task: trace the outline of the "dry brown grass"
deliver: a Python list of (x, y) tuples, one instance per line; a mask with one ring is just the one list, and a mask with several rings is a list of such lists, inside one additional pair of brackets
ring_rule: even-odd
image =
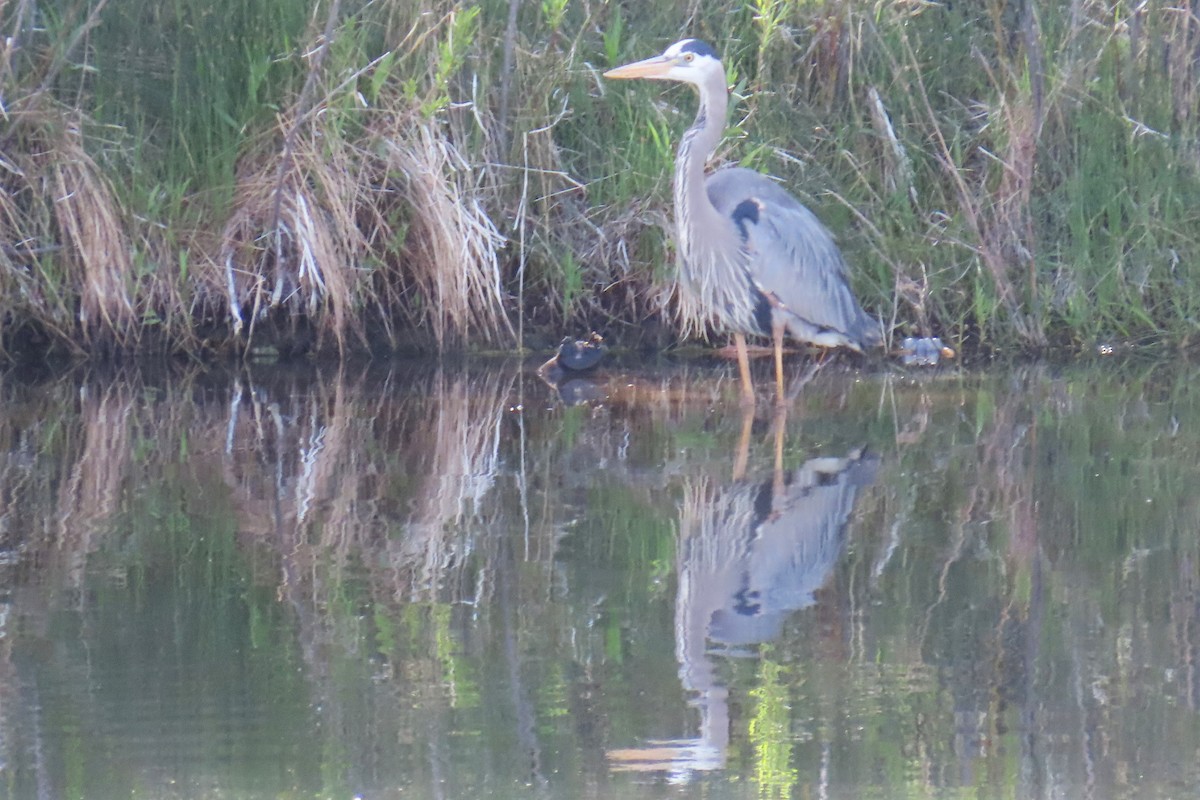
[[(398, 264), (390, 272), (399, 282), (404, 313), (414, 326), (430, 330), (439, 350), (451, 345), (490, 344), (511, 341), (514, 333), (505, 308), (499, 253), (506, 243), (490, 216), (480, 186), (483, 177), (434, 121), (421, 119), (400, 120), (391, 133), (381, 138), (382, 170), (396, 180), (394, 197), (380, 197), (387, 205), (402, 204), (410, 221)], [(377, 219), (393, 217), (381, 209)]]
[[(274, 145), (245, 160), (233, 212), (224, 228), (218, 261), (223, 269), (234, 334), (252, 340), (257, 323), (276, 309), (307, 318), (323, 336), (331, 336), (343, 352), (351, 335), (366, 346), (365, 324), (372, 321), (394, 347), (403, 328), (416, 332), (407, 338), (444, 348), (511, 342), (513, 333), (505, 308), (500, 253), (506, 243), (489, 214), (488, 177), (455, 144), (466, 138), (449, 115), (430, 116), (425, 99), (381, 79), (369, 108), (354, 83), (376, 69), (391, 69), (391, 61), (380, 56), (339, 82), (323, 72), (324, 54), (338, 32), (332, 8), (302, 91), (276, 127)], [(440, 22), (421, 21), (392, 55), (401, 59), (413, 57), (451, 16)]]
[(362, 335), (361, 320), (350, 309), (361, 306), (363, 285), (355, 273), (364, 256), (365, 241), (356, 223), (361, 192), (348, 148), (336, 138), (323, 150), (321, 132), (314, 124), (291, 154), (281, 152), (257, 158), (238, 182), (234, 209), (222, 232), (219, 261), (226, 273), (226, 288), (235, 335), (243, 334), (252, 341), (255, 327), (271, 309), (282, 309), (293, 315), (303, 315), (315, 323), (321, 334), (332, 336), (339, 350), (345, 350), (347, 335)]
[(107, 177), (84, 146), (82, 116), (39, 95), (23, 101), (10, 111), (8, 133), (0, 143), (0, 227), (5, 244), (0, 249), (0, 290), (4, 290), (6, 302), (69, 347), (131, 346), (137, 339), (136, 317), (131, 299), (132, 253), (125, 214)]
[(127, 232), (127, 218), (109, 178), (85, 145), (84, 129), (90, 122), (84, 112), (55, 100), (51, 90), (61, 74), (79, 58), (89, 33), (99, 24), (106, 0), (91, 5), (68, 9), (60, 21), (64, 35), (59, 47), (39, 48), (34, 43), (40, 33), (34, 7), (24, 2), (9, 10), (7, 2), (0, 2), (0, 19), (7, 24), (0, 52), (0, 94), (3, 126), (0, 132), (0, 300), (12, 321), (34, 325), (69, 349), (108, 349), (133, 345), (138, 334), (132, 299), (132, 251)]
[(348, 333), (363, 334), (358, 320), (348, 312), (358, 299), (353, 275), (365, 247), (355, 221), (358, 188), (346, 138), (324, 125), (318, 92), (340, 12), (340, 0), (328, 5), (324, 27), (310, 52), (307, 78), (291, 109), (279, 119), (280, 148), (261, 160), (253, 160), (247, 175), (239, 181), (234, 213), (225, 226), (219, 260), (226, 270), (228, 295), (235, 336), (245, 331), (248, 342), (261, 315), (269, 309), (285, 308), (314, 322), (320, 334), (332, 334), (339, 351), (344, 351)]
[(75, 276), (74, 283), (79, 294), (79, 320), (84, 336), (90, 341), (111, 335), (121, 345), (131, 344), (136, 335), (133, 307), (129, 295), (129, 281), (132, 274), (131, 248), (121, 210), (107, 180), (84, 148), (77, 123), (64, 129), (62, 138), (51, 144), (41, 165), (52, 195), (54, 214), (60, 236)]
[(311, 319), (344, 350), (351, 335), (364, 344), (364, 310), (379, 321), (394, 345), (398, 326), (425, 331), (439, 349), (511, 341), (513, 332), (505, 311), (499, 253), (505, 243), (486, 210), (473, 167), (431, 121), (395, 121), (395, 133), (359, 150), (312, 123), (291, 150), (263, 157), (239, 180), (236, 205), (223, 233), (219, 261), (223, 267), (235, 332), (252, 339), (256, 322), (274, 308)]

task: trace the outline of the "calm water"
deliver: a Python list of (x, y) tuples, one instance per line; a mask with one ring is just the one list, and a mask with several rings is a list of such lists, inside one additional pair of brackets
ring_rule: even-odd
[(753, 418), (739, 411), (730, 365), (646, 365), (553, 390), (520, 363), (150, 376), (133, 372), (0, 381), (0, 797), (332, 798), (1189, 797), (1200, 792), (1200, 367), (1109, 363), (990, 372), (847, 372), (831, 365), (802, 386), (784, 418), (769, 410), (769, 374), (760, 372), (763, 406)]

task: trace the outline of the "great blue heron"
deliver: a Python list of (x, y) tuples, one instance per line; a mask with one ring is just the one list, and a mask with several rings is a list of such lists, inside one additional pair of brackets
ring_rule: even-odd
[(825, 347), (844, 347), (859, 352), (882, 343), (879, 323), (864, 312), (849, 287), (846, 266), (833, 237), (812, 212), (772, 180), (748, 168), (728, 167), (705, 176), (705, 163), (723, 135), (728, 100), (725, 71), (715, 51), (703, 41), (687, 38), (670, 46), (663, 54), (607, 71), (605, 78), (641, 78), (687, 82), (698, 88), (699, 107), (695, 121), (681, 139), (675, 166), (674, 195), (681, 291), (681, 317), (685, 328), (699, 328), (711, 323), (734, 334), (744, 403), (754, 403), (754, 391), (750, 380), (745, 335), (770, 335), (773, 339), (778, 402), (783, 403), (782, 343), (785, 331), (795, 339)]

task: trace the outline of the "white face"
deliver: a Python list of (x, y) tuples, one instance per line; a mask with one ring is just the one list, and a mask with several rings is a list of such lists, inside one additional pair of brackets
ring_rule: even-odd
[[(696, 74), (701, 71), (697, 62), (702, 58), (695, 53), (683, 49), (693, 40), (683, 40), (672, 45), (663, 53), (662, 58), (670, 62), (672, 67), (662, 76), (663, 79), (672, 80), (697, 81)], [(712, 60), (705, 57), (705, 60)]]
[(685, 39), (670, 46), (663, 54), (614, 69), (604, 73), (607, 78), (641, 78), (659, 80), (679, 81), (697, 84), (704, 82), (714, 72), (723, 75), (723, 69), (719, 61), (711, 55), (698, 53), (686, 48), (696, 40)]

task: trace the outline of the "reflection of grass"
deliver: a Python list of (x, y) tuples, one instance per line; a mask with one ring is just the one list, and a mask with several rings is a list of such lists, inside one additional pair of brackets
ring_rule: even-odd
[[(137, 646), (95, 647), (96, 626), (70, 636), (90, 644), (89, 665), (160, 664), (165, 655), (209, 698), (203, 712), (213, 714), (221, 683), (244, 667), (254, 698), (306, 703), (277, 710), (279, 725), (310, 725), (308, 747), (327, 758), (326, 786), (341, 786), (347, 763), (426, 774), (433, 746), (457, 763), (515, 764), (512, 680), (524, 679), (538, 742), (595, 781), (585, 754), (695, 724), (682, 698), (673, 642), (674, 569), (685, 479), (726, 483), (739, 426), (702, 403), (653, 403), (515, 415), (513, 374), (461, 372), (383, 374), (381, 384), (356, 376), (258, 375), (237, 404), (233, 389), (195, 376), (35, 387), (0, 382), (1, 544), (23, 569), (11, 574), (11, 636), (59, 635), (41, 622), (77, 608), (110, 626), (142, 626), (158, 634)], [(832, 786), (853, 779), (860, 794), (879, 783), (920, 796), (954, 794), (964, 758), (1003, 785), (1013, 783), (1024, 714), (1055, 721), (1050, 750), (1097, 722), (1097, 706), (1076, 685), (1104, 688), (1103, 731), (1111, 742), (1139, 743), (1106, 756), (1142, 770), (1181, 759), (1192, 741), (1176, 727), (1188, 718), (1184, 680), (1155, 678), (1153, 698), (1139, 697), (1140, 672), (1183, 675), (1193, 655), (1197, 465), (1180, 456), (1200, 448), (1200, 407), (1190, 389), (1196, 370), (1105, 361), (1103, 371), (1049, 370), (894, 382), (886, 397), (904, 441), (884, 437), (885, 422), (871, 421), (871, 448), (883, 455), (879, 481), (858, 498), (844, 554), (814, 605), (790, 616), (780, 639), (751, 658), (716, 658), (734, 710), (729, 772), (779, 796), (802, 790), (825, 763)], [(790, 432), (789, 458), (863, 436), (862, 411), (879, 405), (879, 388), (833, 377), (810, 383)], [(70, 711), (85, 722), (102, 690), (84, 683)], [(773, 453), (763, 432), (752, 447), (752, 471), (769, 471)], [(711, 444), (680, 446), (679, 430), (708, 430)], [(136, 690), (164, 699), (169, 686), (139, 681)], [(242, 658), (219, 663), (204, 650), (228, 647)], [(83, 746), (97, 726), (79, 723)]]
[(719, 450), (720, 438), (715, 432), (698, 428), (690, 428), (675, 432), (674, 439), (679, 446), (696, 450), (711, 452)]
[(792, 731), (790, 688), (786, 668), (770, 659), (769, 652), (765, 652), (759, 667), (757, 686), (748, 693), (755, 702), (753, 715), (748, 724), (748, 737), (755, 750), (755, 780), (760, 798), (793, 798), (799, 774), (792, 764), (792, 743), (795, 738)]

